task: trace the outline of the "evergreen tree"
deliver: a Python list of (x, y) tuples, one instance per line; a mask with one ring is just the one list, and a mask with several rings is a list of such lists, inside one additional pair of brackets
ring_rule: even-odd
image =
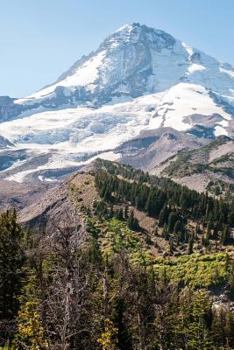
[(169, 213), (169, 209), (168, 209), (167, 205), (163, 205), (165, 206), (161, 209), (159, 216), (159, 226), (162, 227), (163, 227), (166, 222), (167, 222)]
[(230, 231), (228, 225), (225, 225), (221, 234), (221, 243), (225, 245), (226, 244), (230, 241)]
[(139, 226), (138, 221), (134, 216), (133, 210), (132, 212), (131, 210), (129, 217), (127, 221), (128, 227), (132, 230), (137, 230), (135, 231), (139, 230)]
[(168, 220), (168, 230), (170, 233), (173, 232), (174, 228), (176, 222), (178, 217), (176, 213), (175, 212), (171, 212), (169, 215)]
[(188, 253), (189, 255), (193, 253), (193, 250), (194, 240), (192, 236), (189, 240), (188, 245)]
[[(0, 215), (0, 321), (6, 324), (5, 329), (10, 332), (12, 331), (7, 325), (8, 322), (12, 323), (16, 317), (19, 305), (19, 301), (18, 298), (21, 292), (22, 279), (23, 275), (22, 269), (25, 259), (24, 253), (22, 249), (22, 231), (16, 220), (16, 215), (15, 211), (12, 212), (8, 212)], [(0, 335), (3, 339), (8, 336), (10, 336), (4, 333)]]
[(174, 227), (174, 233), (176, 233), (177, 234), (180, 230), (181, 232), (182, 227), (180, 226), (182, 226), (180, 220), (177, 220)]
[(115, 217), (119, 220), (123, 220), (124, 219), (124, 215), (123, 210), (124, 209), (121, 208), (117, 209), (115, 213)]

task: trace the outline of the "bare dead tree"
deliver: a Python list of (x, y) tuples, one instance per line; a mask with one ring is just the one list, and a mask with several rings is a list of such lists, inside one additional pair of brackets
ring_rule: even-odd
[(86, 312), (86, 305), (88, 301), (89, 272), (84, 267), (83, 258), (81, 248), (85, 240), (85, 231), (79, 221), (75, 222), (74, 217), (70, 218), (68, 214), (66, 220), (58, 225), (54, 222), (54, 234), (46, 240), (50, 246), (48, 250), (52, 256), (53, 262), (52, 271), (50, 271), (46, 289), (46, 297), (42, 305), (43, 311), (43, 322), (47, 335), (51, 341), (51, 349), (68, 350), (74, 348), (74, 344), (82, 333), (85, 332), (85, 323), (82, 321)]

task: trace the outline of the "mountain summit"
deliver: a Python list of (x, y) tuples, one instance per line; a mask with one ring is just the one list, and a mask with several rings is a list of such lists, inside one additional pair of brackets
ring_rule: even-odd
[(59, 106), (63, 104), (78, 105), (90, 104), (96, 107), (120, 98), (129, 99), (152, 93), (164, 91), (181, 82), (187, 82), (201, 85), (217, 94), (224, 94), (233, 97), (234, 82), (234, 69), (229, 65), (223, 64), (211, 57), (177, 40), (166, 32), (135, 23), (122, 27), (106, 39), (96, 51), (78, 61), (54, 83), (25, 99), (19, 100), (19, 104), (32, 104), (40, 102), (48, 106)]
[(19, 99), (0, 97), (0, 134), (16, 147), (13, 160), (4, 165), (4, 175), (11, 179), (16, 170), (15, 159), (25, 162), (30, 158), (31, 165), (27, 167), (20, 164), (20, 180), (33, 172), (55, 173), (54, 169), (65, 169), (69, 171), (98, 155), (114, 159), (122, 156), (113, 151), (122, 144), (138, 136), (141, 132), (165, 127), (203, 137), (214, 138), (220, 135), (233, 135), (234, 97), (234, 70), (231, 65), (225, 64), (182, 42), (162, 30), (157, 30), (138, 23), (134, 23), (122, 27), (104, 40), (97, 50), (79, 60), (54, 83), (29, 96)]

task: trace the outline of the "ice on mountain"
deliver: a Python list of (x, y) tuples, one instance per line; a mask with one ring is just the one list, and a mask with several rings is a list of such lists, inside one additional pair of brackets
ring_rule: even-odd
[[(162, 126), (169, 127), (182, 131), (187, 130), (196, 125), (195, 119), (201, 124), (204, 116), (204, 124), (209, 116), (218, 115), (219, 118), (208, 119), (216, 135), (227, 134), (227, 122), (234, 116), (234, 68), (230, 65), (224, 64), (196, 49), (174, 38), (165, 32), (135, 23), (129, 25), (125, 25), (107, 38), (96, 51), (78, 61), (53, 84), (25, 98), (12, 102), (11, 108), (17, 105), (20, 109), (15, 116), (15, 120), (0, 123), (0, 133), (14, 143), (18, 149), (25, 148), (30, 152), (47, 153), (55, 152), (61, 158), (52, 157), (47, 167), (58, 166), (62, 167), (78, 165), (84, 155), (90, 158), (96, 153), (107, 153), (131, 138), (136, 136), (143, 130), (149, 130), (158, 128)], [(194, 114), (200, 118), (193, 118)]]

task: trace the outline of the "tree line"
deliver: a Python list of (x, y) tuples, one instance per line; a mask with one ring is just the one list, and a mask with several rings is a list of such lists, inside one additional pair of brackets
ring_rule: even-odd
[[(163, 236), (168, 240), (173, 239), (179, 242), (190, 242), (191, 248), (195, 237), (200, 232), (206, 232), (203, 241), (203, 245), (208, 245), (210, 239), (220, 240), (220, 244), (227, 244), (233, 242), (232, 231), (234, 224), (234, 199), (230, 198), (225, 200), (212, 198), (206, 193), (201, 193), (191, 190), (184, 186), (179, 185), (168, 179), (161, 179), (154, 176), (153, 177), (128, 167), (113, 164), (106, 161), (104, 163), (105, 167), (100, 168), (95, 177), (95, 181), (96, 187), (104, 203), (125, 203), (125, 205), (131, 205), (139, 210), (144, 211), (148, 215), (158, 220), (158, 226), (163, 228)], [(187, 224), (189, 220), (197, 223), (196, 229), (191, 236), (187, 229)]]
[(16, 214), (8, 212), (0, 216), (0, 299), (0, 345), (13, 349), (34, 349), (119, 350), (162, 350), (232, 349), (234, 345), (234, 317), (232, 312), (220, 307), (214, 308), (207, 289), (193, 289), (171, 281), (166, 275), (158, 276), (152, 267), (131, 263), (126, 251), (122, 250), (109, 257), (102, 253), (99, 242), (99, 231), (90, 223), (86, 233), (79, 223), (72, 227), (55, 227), (54, 235), (38, 235), (23, 231), (16, 221)]

